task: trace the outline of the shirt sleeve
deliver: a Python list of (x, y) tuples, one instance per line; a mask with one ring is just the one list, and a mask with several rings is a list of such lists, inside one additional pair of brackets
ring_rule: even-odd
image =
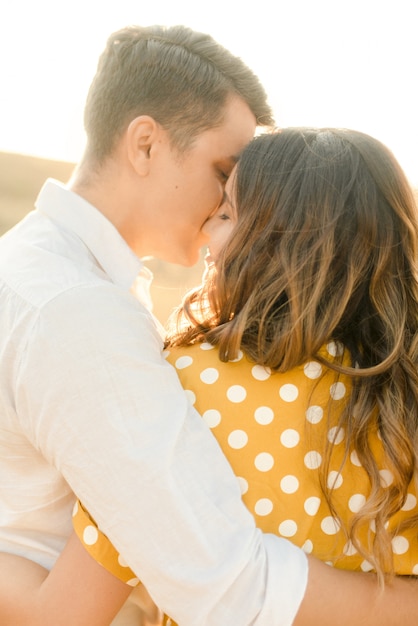
[(190, 404), (174, 370), (163, 358), (161, 340), (151, 316), (134, 298), (110, 284), (72, 288), (42, 307), (21, 355), (16, 378), (16, 406), (22, 428), (43, 456), (58, 469), (129, 566), (146, 586), (159, 606), (183, 626), (229, 626), (233, 624), (260, 626), (289, 626), (294, 620), (307, 585), (307, 560), (305, 554), (286, 540), (260, 533), (241, 499), (238, 484), (229, 465), (209, 429)]

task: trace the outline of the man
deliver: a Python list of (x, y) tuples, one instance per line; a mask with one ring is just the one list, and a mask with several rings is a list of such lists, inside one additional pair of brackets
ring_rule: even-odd
[[(0, 550), (51, 568), (71, 531), (71, 513), (76, 493), (132, 569), (138, 574), (162, 609), (184, 626), (281, 626), (313, 624), (395, 624), (378, 596), (372, 576), (339, 572), (315, 560), (307, 557), (287, 541), (259, 533), (241, 501), (236, 479), (203, 421), (191, 408), (172, 368), (162, 358), (162, 340), (151, 314), (131, 292), (146, 302), (149, 275), (139, 259), (150, 254), (183, 265), (194, 263), (205, 240), (201, 227), (222, 200), (225, 180), (244, 145), (252, 138), (256, 125), (273, 123), (263, 89), (245, 65), (209, 38), (184, 28), (126, 28), (110, 37), (89, 94), (86, 109), (87, 151), (68, 188), (51, 181), (41, 191), (36, 210), (0, 240), (0, 400), (1, 404), (0, 459)], [(71, 554), (73, 538), (40, 594), (33, 595), (16, 565), (0, 568), (0, 616), (5, 626), (50, 626), (107, 624), (128, 593), (124, 585), (92, 560), (78, 543)], [(384, 595), (401, 623), (416, 623), (415, 589), (394, 597), (398, 582)], [(118, 626), (137, 625), (141, 613), (128, 604), (117, 619)], [(15, 619), (13, 610), (33, 600), (33, 611)], [(59, 586), (63, 570), (70, 582)], [(10, 599), (10, 593), (20, 590), (16, 602)]]
[(281, 577), (279, 565), (289, 550), (295, 554), (293, 573), (288, 565), (285, 579), (295, 579), (294, 598), (279, 610), (286, 622), (292, 619), (305, 589), (307, 570), (305, 555), (285, 542), (262, 538), (240, 500), (236, 480), (206, 426), (190, 406), (174, 372), (162, 357), (162, 341), (152, 316), (134, 296), (146, 292), (149, 275), (139, 259), (148, 255), (184, 265), (194, 264), (206, 239), (201, 227), (222, 201), (225, 182), (244, 145), (252, 139), (257, 125), (272, 125), (271, 112), (259, 81), (245, 65), (209, 37), (181, 27), (126, 28), (110, 37), (88, 95), (85, 112), (86, 152), (68, 188), (49, 180), (39, 195), (36, 210), (2, 238), (0, 245), (1, 309), (1, 507), (0, 550), (26, 557), (50, 569), (70, 532), (75, 492), (165, 611), (183, 624), (231, 624), (270, 623)]

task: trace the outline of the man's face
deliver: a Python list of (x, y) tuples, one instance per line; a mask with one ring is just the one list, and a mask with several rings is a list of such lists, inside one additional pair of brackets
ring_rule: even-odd
[(256, 125), (255, 118), (245, 102), (237, 97), (229, 99), (226, 108), (223, 123), (218, 127), (205, 131), (196, 137), (192, 145), (185, 153), (179, 154), (177, 150), (171, 146), (167, 133), (158, 147), (159, 157), (154, 164), (152, 174), (152, 205), (148, 208), (146, 223), (142, 223), (143, 231), (147, 236), (142, 246), (143, 252), (141, 256), (153, 256), (169, 262), (189, 266), (198, 262), (200, 250), (208, 241), (208, 234), (202, 229), (207, 219), (217, 210), (223, 199), (226, 181), (233, 168), (239, 154), (245, 146), (254, 136)]

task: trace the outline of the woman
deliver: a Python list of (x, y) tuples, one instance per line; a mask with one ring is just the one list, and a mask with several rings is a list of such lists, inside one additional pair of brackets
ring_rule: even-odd
[[(184, 386), (194, 391), (199, 412), (219, 410), (208, 418), (220, 424), (213, 429), (239, 477), (253, 468), (250, 479), (256, 484), (263, 478), (274, 485), (253, 494), (246, 483), (244, 498), (259, 522), (272, 516), (269, 530), (291, 537), (300, 545), (309, 540), (314, 554), (349, 569), (374, 569), (382, 581), (386, 573), (418, 574), (416, 489), (418, 420), (418, 353), (417, 214), (412, 192), (393, 156), (377, 141), (361, 133), (342, 130), (290, 129), (255, 140), (242, 156), (229, 192), (238, 213), (238, 224), (200, 288), (188, 296), (178, 314), (179, 329), (168, 342), (171, 347), (205, 342), (217, 348), (210, 353), (197, 346), (172, 355), (181, 368), (193, 358), (193, 365), (179, 371)], [(248, 382), (245, 391), (237, 387), (232, 398), (230, 387)], [(212, 240), (217, 218), (208, 224)], [(242, 365), (222, 363), (237, 360), (244, 353)], [(301, 502), (302, 493), (318, 499)], [(218, 215), (218, 220), (227, 217), (225, 210)]]
[[(226, 202), (207, 224), (212, 258), (201, 286), (186, 296), (167, 344), (170, 359), (199, 410), (213, 430), (239, 479), (244, 499), (262, 531), (282, 534), (319, 558), (344, 569), (375, 571), (382, 591), (378, 594), (373, 576), (325, 569), (311, 558), (311, 570), (329, 578), (329, 597), (313, 599), (309, 587), (295, 624), (334, 623), (337, 609), (339, 623), (415, 624), (418, 601), (416, 581), (402, 581), (393, 574), (418, 575), (416, 468), (418, 417), (417, 335), (418, 303), (417, 259), (418, 233), (416, 207), (410, 187), (391, 153), (372, 137), (353, 131), (330, 129), (289, 129), (257, 138), (244, 151), (228, 184)], [(77, 534), (98, 562), (126, 582), (134, 575), (117, 562), (117, 555), (80, 505), (73, 520)], [(95, 529), (97, 541), (90, 539)]]

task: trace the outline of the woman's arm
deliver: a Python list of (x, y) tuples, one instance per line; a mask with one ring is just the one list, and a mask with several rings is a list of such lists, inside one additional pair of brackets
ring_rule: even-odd
[[(92, 559), (76, 536), (73, 534), (50, 574), (40, 566), (23, 558), (0, 553), (0, 623), (4, 626), (96, 626), (108, 626), (128, 596), (132, 589)], [(316, 624), (323, 626), (384, 626), (416, 626), (418, 611), (418, 581), (414, 579), (396, 578), (381, 591), (374, 575), (338, 570), (327, 565), (310, 556), (309, 579), (306, 593), (293, 626), (312, 626)], [(161, 614), (150, 610), (148, 622), (145, 616), (142, 625), (160, 623)]]
[(108, 626), (133, 589), (123, 583), (95, 561), (84, 548), (74, 533), (52, 569), (52, 574), (48, 575), (48, 571), (32, 561), (11, 554), (0, 553), (0, 622), (2, 626), (99, 626)]

